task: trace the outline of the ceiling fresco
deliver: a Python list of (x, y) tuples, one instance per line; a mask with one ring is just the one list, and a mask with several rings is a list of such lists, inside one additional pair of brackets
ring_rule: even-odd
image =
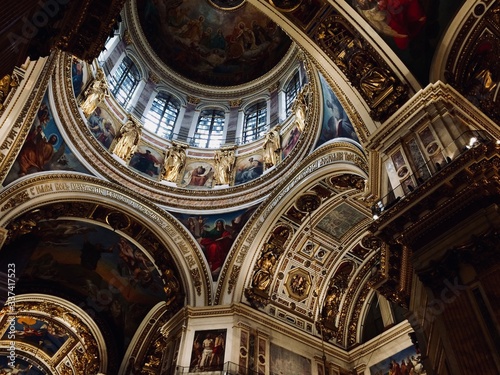
[[(40, 240), (34, 249), (21, 276), (22, 282), (19, 283), (19, 289), (28, 288), (33, 284), (52, 291), (56, 294), (71, 294), (74, 302), (84, 309), (91, 317), (106, 321), (114, 333), (114, 337), (123, 350), (125, 349), (142, 320), (154, 305), (166, 299), (160, 274), (156, 267), (140, 249), (119, 234), (99, 226), (81, 221), (54, 220), (39, 223)], [(42, 329), (34, 324), (33, 329)]]
[(230, 11), (217, 8), (207, 1), (191, 0), (165, 2), (150, 0), (137, 0), (137, 6), (142, 27), (148, 41), (154, 51), (165, 64), (176, 72), (193, 81), (207, 85), (222, 86), (233, 86), (250, 82), (271, 70), (283, 57), (291, 45), (291, 41), (277, 25), (251, 5), (245, 2), (239, 7), (237, 2), (223, 2), (237, 5)]
[(427, 0), (347, 0), (351, 5), (373, 28), (388, 44), (398, 56), (410, 69), (423, 86), (428, 83), (430, 67), (434, 52), (449, 22), (464, 1), (446, 0), (431, 1)]

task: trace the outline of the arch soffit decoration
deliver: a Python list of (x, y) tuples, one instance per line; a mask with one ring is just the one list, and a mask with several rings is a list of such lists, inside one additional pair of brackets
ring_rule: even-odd
[[(155, 263), (163, 275), (166, 260), (162, 260), (160, 249), (165, 250), (179, 272), (181, 287), (186, 294), (186, 303), (193, 306), (211, 304), (212, 296), (211, 277), (206, 268), (206, 263), (195, 242), (180, 223), (168, 213), (144, 200), (133, 192), (110, 183), (86, 175), (67, 173), (61, 173), (56, 175), (52, 174), (40, 177), (25, 178), (6, 189), (0, 196), (0, 211), (1, 215), (0, 226), (9, 229), (9, 235), (14, 237), (23, 232), (22, 219), (29, 220), (31, 214), (45, 207), (47, 212), (54, 212), (56, 216), (48, 219), (56, 219), (61, 216), (67, 219), (90, 221), (112, 230), (117, 230), (105, 220), (99, 219), (78, 210), (70, 212), (62, 210), (57, 204), (72, 204), (78, 202), (103, 207), (111, 212), (116, 212), (138, 223), (149, 232), (141, 239), (149, 244), (149, 248), (143, 245), (138, 245)], [(133, 234), (127, 232), (127, 227), (118, 232), (138, 244)], [(193, 289), (185, 289), (188, 285)], [(28, 232), (34, 228), (27, 228)], [(165, 277), (164, 282), (169, 281)]]
[[(317, 150), (304, 161), (297, 170), (295, 176), (284, 181), (282, 185), (258, 208), (254, 215), (255, 220), (245, 227), (244, 231), (236, 241), (234, 249), (225, 265), (223, 272), (231, 272), (230, 278), (224, 277), (225, 284), (218, 287), (216, 300), (220, 304), (242, 301), (245, 288), (250, 284), (251, 273), (238, 272), (242, 270), (252, 270), (266, 241), (279, 223), (286, 223), (290, 219), (280, 220), (295, 203), (297, 197), (311, 190), (315, 183), (326, 180), (330, 177), (344, 174), (356, 176), (363, 180), (367, 179), (368, 169), (365, 157), (353, 144), (342, 142), (327, 144)], [(316, 210), (314, 220), (316, 224), (320, 216), (324, 216), (337, 205), (342, 202), (339, 192), (324, 183), (325, 192), (321, 204)], [(303, 226), (307, 222), (307, 218), (302, 217), (298, 227)], [(354, 190), (349, 194), (359, 194), (361, 190)], [(361, 204), (357, 207), (361, 210), (368, 210)], [(326, 193), (326, 189), (331, 189), (331, 193)], [(261, 242), (256, 242), (256, 238), (261, 238)], [(291, 243), (287, 242), (287, 246)]]

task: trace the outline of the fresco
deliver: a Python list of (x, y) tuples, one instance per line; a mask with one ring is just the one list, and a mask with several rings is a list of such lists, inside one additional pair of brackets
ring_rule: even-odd
[(189, 371), (190, 372), (221, 371), (223, 370), (225, 350), (226, 337), (227, 329), (221, 329), (219, 330), (211, 330), (195, 331), (195, 336), (193, 342), (192, 352)]
[(80, 94), (84, 86), (86, 79), (85, 74), (84, 68), (85, 70), (85, 63), (73, 56), (72, 63), (72, 77), (73, 91), (76, 99)]
[(285, 136), (283, 140), (283, 144), (282, 157), (284, 158), (289, 155), (297, 143), (300, 137), (301, 133), (301, 132), (298, 126), (294, 126), (290, 132)]
[(310, 375), (312, 374), (311, 365), (311, 360), (286, 349), (271, 343), (270, 348), (270, 373), (275, 374), (293, 374)]
[(19, 375), (23, 374), (28, 375), (45, 375), (46, 372), (36, 367), (18, 356), (16, 358), (14, 367), (9, 367), (9, 361), (7, 356), (0, 355), (0, 375), (6, 374), (19, 374)]
[(9, 340), (9, 334), (15, 334), (15, 340), (35, 347), (41, 350), (51, 357), (59, 350), (69, 337), (64, 327), (53, 321), (49, 322), (36, 317), (21, 315), (16, 316), (14, 326), (15, 330), (11, 329), (12, 324), (9, 325), (9, 330), (4, 333), (1, 340)]
[(188, 164), (185, 169), (181, 184), (182, 187), (188, 187), (196, 189), (211, 188), (213, 184), (214, 166), (208, 162), (192, 162)]
[(238, 160), (235, 167), (236, 171), (235, 176), (235, 185), (237, 185), (249, 182), (259, 177), (263, 174), (264, 169), (263, 158), (261, 154), (256, 154), (248, 157), (242, 158)]
[(29, 133), (24, 144), (21, 149), (19, 154), (7, 176), (4, 182), (4, 186), (25, 175), (43, 171), (62, 170), (88, 173), (87, 169), (82, 165), (66, 144), (53, 118), (47, 93), (46, 93), (43, 99)]
[(239, 233), (250, 217), (255, 208), (250, 208), (238, 211), (211, 215), (199, 215), (172, 213), (189, 231), (198, 242), (208, 262), (213, 279), (217, 280), (222, 267), (232, 245)]
[(175, 71), (199, 83), (221, 86), (239, 85), (255, 79), (266, 73), (278, 63), (290, 47), (291, 41), (277, 25), (247, 2), (233, 10), (227, 11), (211, 6), (208, 2), (196, 0), (179, 0), (166, 3), (155, 0), (138, 0), (137, 5), (141, 23), (148, 42), (163, 61)]
[(117, 128), (115, 125), (115, 121), (112, 116), (107, 109), (101, 107), (97, 107), (93, 113), (89, 117), (87, 121), (87, 125), (89, 129), (94, 136), (97, 140), (105, 149), (109, 150), (110, 147), (117, 134)]
[(398, 56), (411, 70), (424, 87), (429, 81), (429, 73), (432, 57), (437, 46), (447, 25), (464, 1), (448, 0), (442, 0), (438, 2), (434, 2), (427, 0), (347, 0), (351, 5), (373, 28), (388, 44)]
[(336, 207), (325, 216), (321, 220), (317, 225), (317, 227), (339, 240), (350, 229), (362, 220), (366, 218), (366, 216), (346, 203), (342, 203)]
[(145, 144), (139, 144), (130, 161), (129, 165), (131, 168), (141, 172), (151, 178), (158, 179), (161, 172), (164, 156), (154, 149), (149, 146)]
[(370, 375), (394, 375), (392, 374), (405, 375), (414, 374), (425, 375), (427, 374), (420, 361), (420, 356), (416, 351), (414, 345), (390, 356), (376, 364), (370, 367)]
[(358, 143), (359, 141), (352, 125), (346, 113), (335, 94), (329, 86), (324, 77), (320, 75), (320, 80), (322, 88), (324, 107), (322, 129), (318, 140), (316, 144), (316, 148), (325, 143), (335, 138), (348, 138)]
[(125, 347), (144, 317), (154, 305), (165, 299), (161, 277), (155, 266), (140, 249), (118, 234), (105, 228), (86, 222), (63, 220), (52, 220), (38, 223), (41, 239), (34, 250), (21, 278), (20, 284), (30, 285), (32, 282), (40, 287), (63, 289), (63, 293), (70, 294), (76, 299), (74, 303), (78, 305), (92, 317), (106, 320), (115, 332), (125, 332), (123, 337), (116, 333), (117, 342), (122, 340)]

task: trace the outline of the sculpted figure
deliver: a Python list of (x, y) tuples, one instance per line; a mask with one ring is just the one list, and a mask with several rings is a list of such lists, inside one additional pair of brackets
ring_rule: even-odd
[(229, 184), (230, 180), (231, 173), (233, 169), (235, 160), (234, 151), (232, 150), (217, 150), (214, 157), (215, 163), (215, 172), (214, 177), (216, 185), (224, 185)]
[(178, 178), (180, 172), (185, 165), (186, 155), (184, 148), (174, 144), (168, 151), (165, 157), (163, 171), (163, 179), (172, 182), (176, 182)]
[(94, 112), (98, 105), (105, 97), (109, 96), (108, 91), (108, 87), (105, 81), (104, 74), (102, 70), (98, 68), (96, 76), (90, 88), (86, 89), (85, 95), (86, 99), (81, 105), (82, 110), (84, 114), (87, 118)]
[(12, 87), (18, 86), (17, 80), (7, 74), (1, 79), (0, 80), (0, 112), (4, 107), (3, 103), (4, 103)]
[(275, 249), (273, 245), (269, 243), (265, 245), (265, 249), (263, 253), (257, 262), (257, 269), (252, 277), (252, 286), (255, 290), (259, 290), (264, 292), (268, 289), (275, 271), (278, 255), (274, 252)]
[(139, 125), (129, 117), (129, 120), (121, 127), (120, 132), (120, 137), (113, 151), (117, 156), (125, 160), (129, 159), (133, 153), (136, 147), (140, 137), (141, 133), (140, 125)]
[(269, 168), (276, 165), (279, 160), (281, 148), (281, 142), (279, 130), (279, 127), (275, 127), (268, 132), (265, 137), (265, 141), (263, 146), (264, 150), (264, 161), (266, 168)]

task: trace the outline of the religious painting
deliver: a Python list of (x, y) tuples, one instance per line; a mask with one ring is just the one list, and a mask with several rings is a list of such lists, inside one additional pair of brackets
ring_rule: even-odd
[(434, 52), (447, 26), (465, 0), (442, 0), (436, 3), (422, 0), (347, 0), (351, 5), (384, 40), (412, 72), (424, 87), (429, 81), (429, 72)]
[(183, 223), (199, 244), (207, 261), (211, 273), (214, 280), (217, 280), (220, 272), (227, 256), (234, 241), (252, 214), (255, 208), (249, 208), (237, 211), (211, 215), (200, 215), (173, 213), (172, 214)]
[[(240, 7), (237, 1), (215, 1), (183, 0), (175, 1), (169, 6), (162, 6), (161, 2), (150, 0), (137, 0), (137, 8), (141, 24), (148, 42), (160, 59), (176, 72), (198, 83), (220, 86), (232, 86), (239, 85), (252, 81), (271, 70), (284, 57), (291, 45), (291, 40), (274, 22), (251, 4), (245, 1)], [(220, 6), (214, 6), (213, 3), (224, 5), (225, 10)], [(228, 4), (235, 5), (227, 10)]]
[(129, 163), (129, 167), (136, 170), (149, 177), (156, 179), (158, 179), (161, 172), (164, 155), (160, 154), (158, 151), (146, 144), (140, 143), (137, 147)]
[(193, 342), (192, 353), (190, 363), (189, 372), (198, 372), (221, 371), (223, 370), (227, 329), (219, 329), (217, 330), (211, 330), (195, 331), (195, 334)]
[(414, 345), (407, 348), (387, 357), (385, 359), (370, 367), (370, 375), (379, 375), (400, 374), (404, 375), (413, 374), (426, 375), (426, 371), (421, 362), (421, 356), (416, 351)]
[(76, 99), (81, 93), (87, 79), (86, 64), (81, 60), (73, 56), (72, 60), (71, 73), (72, 78), (73, 92)]
[(235, 182), (234, 180), (235, 185), (243, 184), (251, 181), (259, 177), (263, 174), (264, 168), (263, 157), (259, 154), (254, 154), (254, 155), (243, 157), (245, 158), (238, 158), (236, 165)]
[(193, 161), (195, 162), (188, 163), (185, 169), (180, 186), (184, 187), (188, 187), (194, 189), (202, 189), (211, 188), (213, 184), (214, 166), (208, 162), (202, 161)]
[(289, 155), (297, 143), (300, 137), (301, 133), (301, 132), (298, 126), (294, 126), (289, 133), (284, 136), (283, 143), (282, 155), (283, 157), (284, 158)]
[(282, 347), (276, 345), (271, 342), (270, 347), (270, 373), (275, 374), (291, 374), (312, 375), (311, 360)]
[(10, 360), (8, 357), (9, 353), (0, 353), (0, 374), (11, 374), (42, 375), (49, 374), (48, 369), (43, 369), (39, 367), (41, 365), (35, 365), (30, 363), (19, 355), (16, 355), (14, 367), (10, 365)]
[(38, 110), (28, 135), (20, 152), (4, 182), (5, 185), (23, 176), (43, 171), (62, 170), (88, 173), (87, 169), (80, 162), (66, 144), (58, 128), (53, 116), (53, 112), (49, 102), (48, 94), (46, 93)]
[(85, 222), (70, 220), (53, 220), (38, 222), (39, 241), (35, 245), (26, 267), (21, 275), (18, 288), (29, 288), (31, 284), (56, 294), (71, 295), (74, 303), (80, 306), (90, 316), (103, 324), (108, 325), (107, 329), (113, 333), (118, 345), (124, 350), (141, 322), (153, 306), (165, 299), (162, 280), (159, 271), (145, 253), (127, 239), (115, 232), (100, 226)]
[(347, 232), (361, 221), (367, 218), (367, 216), (345, 202), (336, 207), (323, 217), (317, 225), (317, 227), (338, 240), (340, 240)]
[(354, 129), (344, 109), (335, 94), (326, 81), (323, 76), (320, 75), (320, 79), (323, 97), (323, 119), (321, 131), (319, 138), (316, 144), (316, 148), (333, 139), (340, 138), (345, 138), (360, 143)]
[(115, 121), (112, 115), (108, 111), (107, 109), (98, 106), (95, 110), (89, 117), (87, 120), (87, 125), (92, 134), (103, 147), (108, 150), (116, 136), (117, 132), (115, 125)]
[(21, 342), (39, 349), (50, 357), (54, 356), (63, 345), (67, 341), (69, 337), (67, 329), (55, 321), (42, 318), (25, 315), (16, 315), (13, 323), (9, 323), (8, 327), (2, 336), (2, 340), (10, 341), (9, 339), (13, 334), (16, 342)]

